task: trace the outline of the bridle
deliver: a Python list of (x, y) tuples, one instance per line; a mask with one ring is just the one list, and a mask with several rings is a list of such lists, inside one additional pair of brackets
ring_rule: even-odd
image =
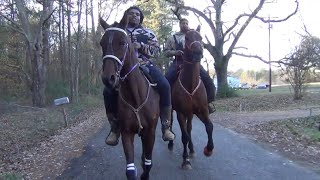
[[(202, 48), (203, 50), (203, 45), (201, 41), (194, 41), (191, 43), (187, 46), (186, 45), (186, 50), (188, 50), (192, 53), (189, 54), (192, 56), (192, 60), (191, 62), (189, 61), (183, 60), (185, 61), (189, 64), (191, 64), (195, 62), (200, 62), (198, 61), (193, 61), (194, 59), (194, 55), (195, 55), (192, 50), (192, 46), (195, 44), (199, 44)], [(195, 32), (201, 36), (199, 32), (195, 30), (188, 30), (191, 31)]]
[[(126, 43), (125, 51), (121, 59), (120, 59), (116, 56), (112, 54), (107, 54), (102, 57), (103, 63), (104, 64), (106, 60), (110, 59), (111, 60), (115, 61), (120, 66), (116, 66), (117, 71), (116, 72), (117, 80), (116, 78), (116, 83), (118, 82), (118, 78), (123, 81), (127, 78), (130, 73), (137, 67), (138, 67), (139, 64), (137, 63), (123, 76), (120, 75), (123, 67), (125, 62), (128, 49), (128, 43)], [(105, 28), (105, 33), (108, 31), (117, 31), (123, 33), (127, 38), (127, 32), (124, 30), (120, 28), (115, 27), (111, 27), (106, 29)], [(108, 43), (110, 45), (111, 49), (111, 53), (113, 53), (112, 45), (113, 37), (113, 32), (109, 38)], [(130, 58), (127, 59), (130, 61)]]

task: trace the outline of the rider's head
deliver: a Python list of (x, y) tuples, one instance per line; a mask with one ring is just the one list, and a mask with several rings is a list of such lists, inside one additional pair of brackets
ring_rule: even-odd
[(138, 26), (138, 25), (142, 24), (144, 17), (144, 16), (140, 8), (136, 6), (132, 6), (128, 8), (125, 12), (127, 14), (129, 23), (128, 22), (128, 27), (133, 27), (133, 28)]
[(186, 32), (189, 30), (188, 20), (184, 18), (183, 18), (181, 19), (180, 19), (179, 23), (180, 29), (180, 31), (185, 33)]

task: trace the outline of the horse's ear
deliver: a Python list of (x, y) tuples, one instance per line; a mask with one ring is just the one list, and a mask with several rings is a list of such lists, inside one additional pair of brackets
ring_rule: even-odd
[(126, 29), (128, 24), (128, 19), (127, 12), (125, 12), (119, 24), (121, 28)]
[(196, 29), (196, 31), (200, 32), (201, 26), (199, 24)]
[(104, 21), (102, 17), (99, 17), (99, 21), (104, 30), (110, 27), (111, 26), (107, 24), (106, 21)]

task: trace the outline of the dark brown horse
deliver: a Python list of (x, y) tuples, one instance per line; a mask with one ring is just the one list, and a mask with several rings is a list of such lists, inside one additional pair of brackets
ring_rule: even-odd
[(127, 166), (126, 173), (127, 179), (137, 179), (137, 173), (134, 161), (134, 138), (137, 133), (140, 137), (141, 135), (142, 149), (141, 163), (143, 171), (140, 179), (149, 179), (149, 175), (152, 165), (152, 155), (155, 139), (155, 132), (159, 115), (159, 96), (151, 86), (150, 82), (145, 77), (139, 69), (139, 62), (131, 42), (125, 30), (127, 26), (127, 18), (124, 16), (120, 23), (116, 23), (110, 26), (105, 21), (100, 18), (100, 22), (105, 31), (100, 43), (102, 47), (103, 55), (103, 71), (102, 78), (105, 85), (113, 88), (117, 88), (119, 92), (118, 101), (118, 118), (122, 140), (123, 149), (125, 154)]
[[(186, 33), (185, 38), (185, 45), (182, 68), (181, 69), (178, 78), (174, 84), (172, 90), (172, 108), (176, 111), (181, 131), (182, 137), (182, 142), (184, 147), (183, 154), (183, 158), (182, 169), (191, 169), (191, 164), (189, 158), (188, 147), (190, 151), (190, 157), (192, 157), (194, 153), (194, 149), (191, 136), (193, 113), (203, 122), (205, 126), (208, 139), (207, 145), (204, 149), (204, 153), (207, 157), (211, 155), (214, 147), (213, 138), (212, 140), (213, 125), (210, 119), (209, 120), (209, 115), (206, 91), (203, 83), (200, 78), (200, 62), (203, 56), (202, 38), (199, 32), (201, 27), (198, 27), (197, 30), (190, 30)], [(169, 141), (168, 147), (171, 151), (173, 148), (173, 141)]]

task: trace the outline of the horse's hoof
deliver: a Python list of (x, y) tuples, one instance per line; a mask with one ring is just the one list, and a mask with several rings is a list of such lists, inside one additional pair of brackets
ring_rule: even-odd
[(192, 168), (191, 163), (189, 162), (185, 162), (181, 164), (183, 165), (180, 167), (184, 170), (191, 170)]
[(149, 178), (149, 176), (148, 176), (143, 173), (140, 178), (142, 180), (148, 180)]
[(174, 146), (173, 141), (170, 141), (168, 144), (168, 148), (171, 152), (173, 149), (173, 144)]
[(204, 149), (203, 154), (204, 152), (204, 155), (208, 157), (212, 155), (213, 151), (214, 150), (209, 151), (207, 147), (207, 145)]

